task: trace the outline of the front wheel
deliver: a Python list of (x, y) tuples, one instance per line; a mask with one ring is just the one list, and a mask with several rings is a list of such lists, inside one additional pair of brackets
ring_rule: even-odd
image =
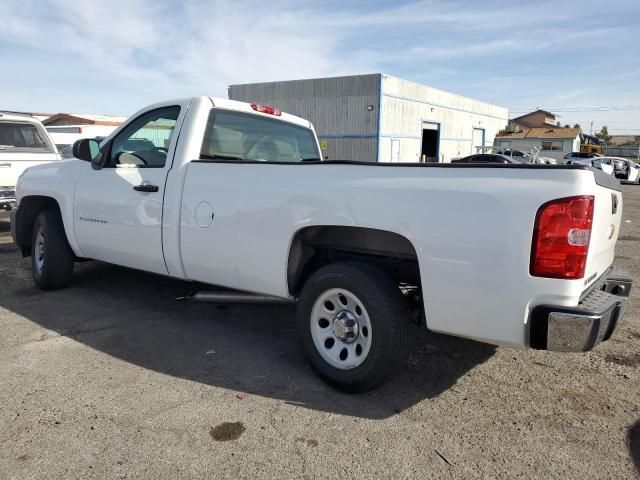
[(406, 361), (409, 348), (410, 321), (407, 304), (398, 287), (386, 273), (367, 264), (351, 263), (327, 265), (313, 274), (304, 286), (299, 299), (297, 314), (298, 331), (308, 358), (315, 371), (328, 383), (341, 390), (355, 393), (367, 391), (383, 383), (395, 369)]
[(60, 214), (55, 210), (47, 210), (40, 213), (34, 222), (32, 241), (32, 276), (37, 287), (43, 290), (49, 290), (62, 288), (68, 285), (72, 280), (74, 261), (74, 255), (68, 243)]

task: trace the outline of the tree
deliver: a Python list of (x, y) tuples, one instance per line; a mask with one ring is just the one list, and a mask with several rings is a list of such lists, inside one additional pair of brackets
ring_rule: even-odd
[(556, 126), (560, 127), (561, 126), (561, 122), (559, 121), (557, 121), (556, 124)]
[(608, 143), (611, 139), (611, 137), (608, 133), (608, 128), (606, 125), (602, 127), (600, 132), (596, 133), (596, 137), (602, 140), (606, 143)]
[(565, 124), (563, 128), (571, 128), (569, 124)]
[(581, 128), (580, 124), (577, 123), (572, 127), (575, 128), (581, 129)]

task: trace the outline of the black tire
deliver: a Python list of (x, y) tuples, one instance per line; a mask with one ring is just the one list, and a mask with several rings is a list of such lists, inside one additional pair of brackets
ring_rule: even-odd
[[(364, 263), (337, 263), (322, 267), (307, 280), (300, 295), (297, 307), (297, 327), (307, 357), (315, 371), (328, 383), (337, 389), (351, 393), (359, 393), (368, 391), (380, 385), (400, 366), (406, 364), (410, 346), (410, 317), (407, 303), (397, 285), (386, 273), (379, 269)], [(372, 332), (368, 353), (361, 364), (349, 369), (336, 368), (323, 358), (315, 344), (311, 330), (312, 312), (317, 299), (331, 289), (344, 289), (354, 294), (362, 304), (368, 314)]]
[[(56, 209), (48, 209), (40, 213), (34, 223), (32, 235), (32, 253), (31, 257), (33, 281), (40, 290), (51, 290), (63, 288), (70, 284), (73, 275), (74, 255), (68, 243), (60, 214)], [(42, 229), (43, 238), (38, 238)], [(40, 247), (37, 242), (41, 243)]]

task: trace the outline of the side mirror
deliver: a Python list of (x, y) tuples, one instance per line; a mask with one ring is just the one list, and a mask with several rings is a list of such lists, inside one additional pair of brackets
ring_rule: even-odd
[(90, 162), (94, 170), (99, 170), (103, 168), (106, 156), (105, 153), (109, 148), (105, 148), (101, 153), (98, 140), (93, 139), (82, 139), (75, 142), (73, 146), (73, 157)]
[(97, 157), (100, 152), (99, 143), (94, 139), (80, 139), (75, 142), (72, 149), (73, 157), (86, 161), (90, 162)]

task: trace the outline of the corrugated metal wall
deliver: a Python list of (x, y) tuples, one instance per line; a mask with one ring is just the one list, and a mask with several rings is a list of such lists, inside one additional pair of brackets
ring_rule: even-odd
[(473, 138), (482, 138), (482, 134), (474, 136), (474, 130), (484, 130), (485, 145), (491, 145), (496, 133), (507, 125), (508, 111), (504, 108), (416, 83), (381, 74), (238, 85), (229, 86), (229, 99), (273, 105), (287, 112), (309, 119), (314, 124), (326, 158), (362, 161), (383, 161), (416, 162), (420, 160), (423, 128), (433, 128), (439, 130), (438, 161), (449, 162), (452, 158), (477, 153)]
[(605, 145), (603, 153), (608, 156), (616, 156), (630, 158), (636, 160), (640, 158), (640, 145), (636, 144), (634, 145)]
[(313, 123), (323, 148), (323, 155), (332, 160), (377, 161), (379, 97), (381, 75), (377, 74), (368, 75), (250, 84), (229, 86), (229, 98), (235, 100), (260, 103), (275, 106), (286, 112), (308, 119)]
[(136, 133), (136, 137), (147, 139), (154, 143), (155, 146), (167, 148), (169, 147), (169, 141), (173, 130), (173, 126), (161, 125), (155, 123), (141, 129)]

